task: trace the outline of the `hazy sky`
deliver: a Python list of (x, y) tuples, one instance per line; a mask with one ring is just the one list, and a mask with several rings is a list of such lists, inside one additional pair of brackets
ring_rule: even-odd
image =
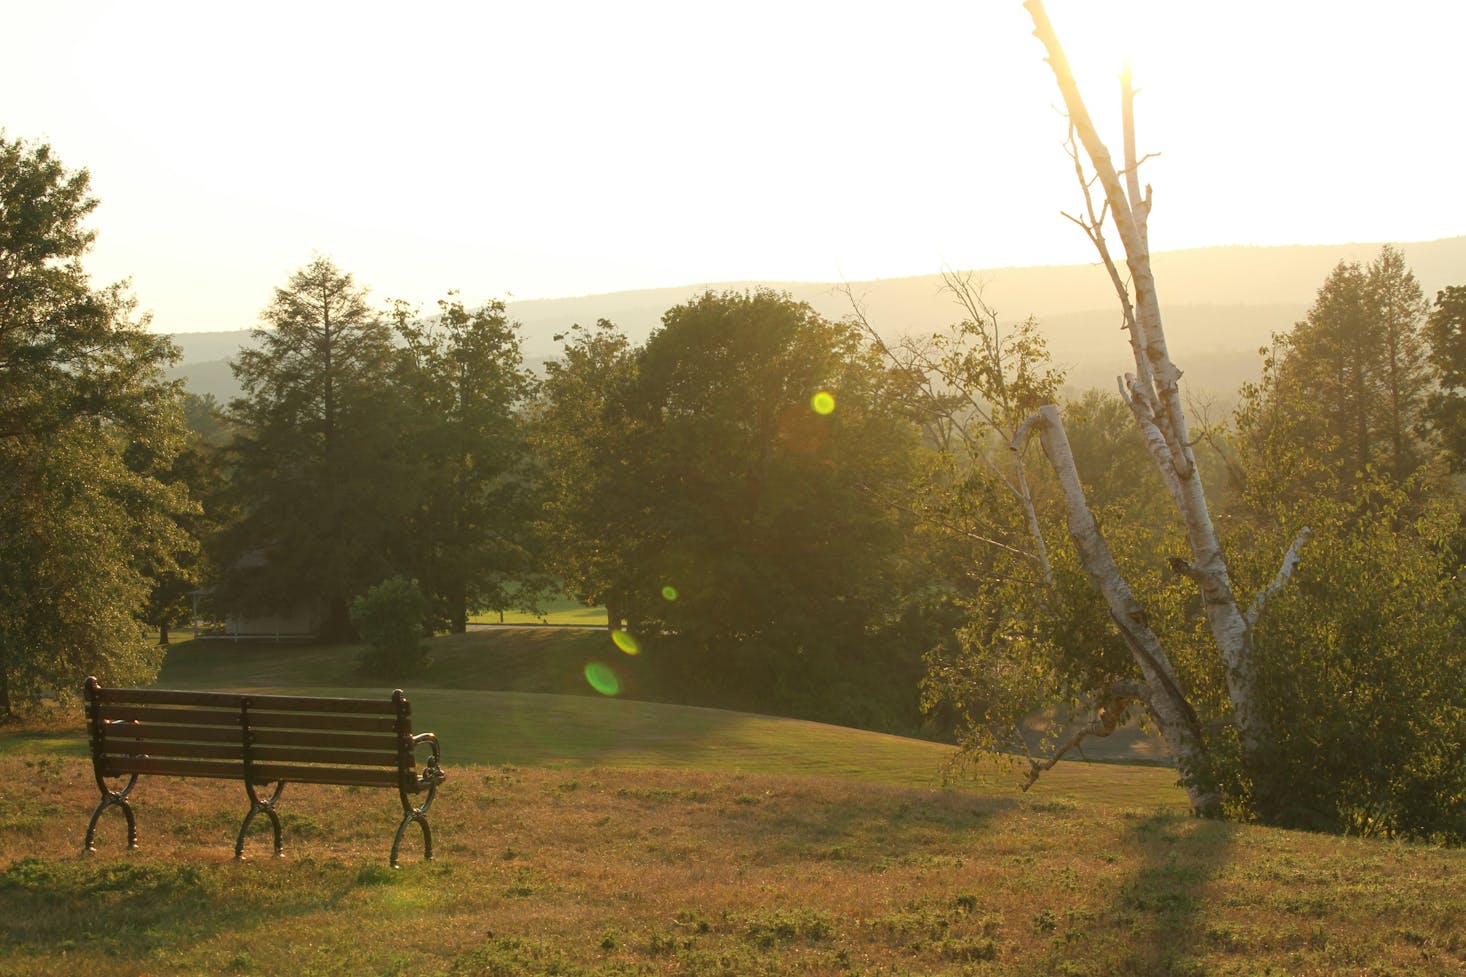
[[(732, 280), (855, 280), (931, 273), (939, 269), (1089, 261), (1085, 239), (1058, 214), (1078, 202), (1055, 85), (1019, 0), (844, 2), (400, 3), (9, 2), (5, 3), (0, 118), (8, 136), (48, 140), (69, 166), (89, 168), (99, 198), (92, 272), (103, 281), (128, 276), (161, 331), (251, 327), (274, 287), (319, 250), (371, 287), (376, 300), (399, 297), (427, 305), (453, 287), (472, 303), (491, 297), (533, 298)], [(1163, 154), (1145, 166), (1157, 194), (1150, 235), (1153, 247), (1423, 240), (1465, 234), (1458, 44), (1466, 33), (1466, 4), (1421, 0), (1364, 3), (1275, 0), (1050, 0), (1049, 11), (1102, 121), (1117, 116), (1115, 76), (1127, 55), (1135, 64), (1141, 149)]]

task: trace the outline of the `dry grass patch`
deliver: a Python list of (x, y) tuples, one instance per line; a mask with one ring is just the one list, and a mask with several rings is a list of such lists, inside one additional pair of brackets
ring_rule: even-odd
[(263, 824), (242, 864), (230, 859), (244, 792), (235, 784), (163, 779), (143, 782), (135, 795), (143, 850), (126, 854), (121, 817), (109, 811), (93, 859), (77, 853), (97, 791), (85, 760), (2, 757), (0, 778), (0, 972), (17, 975), (124, 974), (728, 975), (1225, 974), (1457, 974), (1466, 968), (1466, 940), (1458, 930), (1466, 909), (1466, 854), (1201, 822), (1159, 808), (1090, 810), (1073, 801), (730, 772), (454, 767), (433, 811), (440, 859), (423, 865), (415, 836), (404, 847), (404, 869), (393, 873), (384, 863), (398, 815), (391, 791), (291, 786), (284, 796), (287, 858), (272, 860)]

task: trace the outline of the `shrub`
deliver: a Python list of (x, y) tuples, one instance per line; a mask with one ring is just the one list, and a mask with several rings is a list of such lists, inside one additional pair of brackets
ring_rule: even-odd
[(426, 665), (425, 654), (420, 643), (421, 627), (428, 607), (416, 581), (394, 576), (372, 587), (353, 601), (350, 612), (351, 621), (371, 648), (362, 656), (363, 669), (374, 677), (393, 678), (418, 673)]

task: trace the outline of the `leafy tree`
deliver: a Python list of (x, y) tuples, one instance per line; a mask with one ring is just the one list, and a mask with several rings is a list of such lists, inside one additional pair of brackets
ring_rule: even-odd
[(214, 568), (207, 555), (221, 527), (230, 520), (230, 512), (220, 459), (221, 449), (228, 441), (228, 428), (215, 398), (209, 394), (199, 396), (185, 391), (182, 396), (183, 419), (187, 429), (182, 447), (167, 470), (158, 474), (160, 478), (171, 485), (180, 486), (200, 506), (179, 518), (180, 527), (199, 544), (188, 553), (180, 554), (175, 566), (159, 569), (142, 619), (159, 631), (159, 644), (168, 645), (170, 629), (190, 621), (195, 607), (191, 594), (211, 577)]
[(0, 553), (0, 717), (45, 695), (74, 689), (89, 671), (110, 683), (144, 682), (154, 674), (161, 658), (144, 636), (140, 618), (155, 579), (177, 569), (177, 560), (193, 546), (177, 521), (196, 511), (184, 488), (165, 479), (183, 440), (179, 387), (164, 379), (164, 369), (177, 356), (170, 342), (149, 332), (122, 284), (93, 289), (82, 262), (95, 236), (83, 223), (95, 206), (86, 170), (67, 171), (44, 144), (29, 145), (0, 135)]
[[(919, 650), (882, 647), (877, 635), (897, 616), (898, 600), (912, 574), (903, 522), (884, 500), (903, 496), (915, 442), (911, 427), (885, 409), (885, 373), (852, 325), (825, 321), (805, 305), (771, 292), (703, 296), (669, 310), (644, 347), (632, 353), (608, 327), (573, 337), (566, 363), (549, 374), (543, 413), (553, 424), (552, 456), (589, 475), (579, 485), (593, 489), (578, 497), (564, 491), (559, 512), (595, 512), (575, 551), (618, 616), (664, 668), (704, 676), (705, 696), (877, 727), (913, 718)], [(893, 685), (906, 674), (905, 703)]]
[(1442, 395), (1428, 396), (1431, 363), (1443, 333), (1420, 325), (1426, 304), (1398, 252), (1388, 247), (1365, 269), (1343, 263), (1329, 276), (1308, 319), (1277, 340), (1260, 382), (1246, 387), (1238, 410), (1237, 469), (1244, 478), (1227, 535), (1241, 575), (1264, 581), (1268, 571), (1255, 554), (1274, 551), (1306, 524), (1314, 534), (1290, 585), (1275, 594), (1276, 605), (1257, 630), (1258, 705), (1272, 734), (1247, 756), (1224, 734), (1213, 742), (1221, 785), (1234, 814), (1291, 826), (1391, 836), (1462, 840), (1463, 765), (1454, 759), (1466, 754), (1466, 683), (1458, 650), (1464, 604), (1455, 578), (1460, 548), (1459, 503), (1429, 461), (1421, 435), (1442, 419)]
[(230, 449), (233, 473), (232, 488), (241, 516), (223, 541), (223, 597), (244, 606), (284, 609), (303, 599), (318, 599), (324, 616), (323, 637), (337, 639), (350, 636), (349, 601), (373, 582), (382, 579), (406, 547), (403, 535), (412, 498), (412, 471), (398, 438), (402, 412), (387, 383), (394, 357), (390, 331), (367, 303), (364, 290), (329, 260), (319, 256), (291, 276), (262, 313), (253, 346), (241, 352), (232, 367), (244, 393), (230, 405), (230, 418), (237, 430)]
[(197, 395), (186, 391), (183, 396), (183, 406), (185, 422), (196, 443), (210, 449), (217, 449), (227, 444), (230, 439), (230, 432), (223, 407), (212, 393)]
[(421, 321), (399, 302), (393, 316), (402, 344), (394, 381), (413, 413), (409, 420), (419, 498), (412, 520), (408, 559), (433, 603), (433, 617), (457, 633), (464, 631), (470, 610), (503, 610), (534, 600), (538, 570), (531, 529), (538, 501), (522, 411), (533, 389), (533, 375), (524, 368), (516, 326), (507, 319), (503, 302), (493, 302), (471, 311), (450, 294), (433, 320)]
[(632, 345), (613, 323), (603, 319), (590, 328), (577, 325), (556, 340), (563, 342), (562, 356), (548, 362), (532, 411), (531, 438), (543, 475), (543, 513), (538, 523), (547, 568), (559, 579), (567, 592), (589, 604), (606, 606), (613, 627), (627, 615), (626, 601), (636, 590), (625, 548), (631, 543), (627, 531), (640, 511), (639, 480), (633, 476), (634, 462), (623, 445), (629, 422), (625, 405), (626, 392), (637, 370)]
[[(1313, 500), (1308, 514), (1314, 537), (1290, 587), (1278, 593), (1273, 611), (1256, 635), (1261, 704), (1275, 735), (1244, 765), (1235, 756), (1236, 743), (1218, 740), (1225, 789), (1236, 814), (1285, 826), (1377, 836), (1466, 842), (1466, 649), (1460, 638), (1466, 625), (1466, 594), (1461, 590), (1454, 544), (1462, 529), (1454, 500), (1432, 499), (1424, 505), (1380, 473), (1352, 501)], [(1273, 528), (1254, 539), (1276, 543), (1282, 534)]]

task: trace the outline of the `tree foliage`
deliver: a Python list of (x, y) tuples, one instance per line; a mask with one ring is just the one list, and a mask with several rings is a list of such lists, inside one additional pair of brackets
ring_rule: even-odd
[(437, 317), (421, 320), (399, 303), (392, 315), (401, 344), (392, 383), (410, 413), (402, 436), (412, 447), (416, 501), (410, 521), (406, 559), (432, 603), (432, 619), (455, 632), (464, 631), (470, 611), (499, 611), (534, 602), (540, 575), (532, 530), (538, 487), (532, 465), (523, 410), (534, 387), (534, 378), (524, 367), (516, 325), (508, 320), (503, 302), (493, 302), (469, 311), (454, 294), (440, 302)]
[(348, 608), (351, 598), (385, 576), (405, 543), (404, 489), (411, 483), (395, 424), (402, 411), (386, 382), (394, 359), (390, 331), (367, 302), (364, 290), (326, 258), (319, 256), (294, 274), (261, 314), (262, 327), (254, 331), (255, 345), (242, 351), (233, 366), (244, 393), (230, 405), (236, 435), (230, 447), (233, 491), (241, 516), (223, 543), (224, 599), (245, 607), (281, 609), (312, 598), (320, 602), (326, 637), (349, 636)]
[(1345, 504), (1319, 499), (1309, 513), (1314, 536), (1292, 585), (1281, 593), (1257, 636), (1261, 699), (1275, 733), (1246, 766), (1230, 756), (1221, 766), (1233, 807), (1240, 815), (1286, 826), (1366, 835), (1466, 842), (1466, 650), (1466, 596), (1461, 589), (1454, 543), (1462, 528), (1454, 499), (1431, 500), (1423, 510), (1407, 491), (1380, 476)]
[(567, 592), (590, 604), (607, 605), (611, 620), (620, 622), (627, 594), (635, 592), (631, 562), (626, 560), (624, 530), (639, 513), (638, 480), (632, 476), (632, 460), (625, 451), (626, 391), (637, 371), (633, 347), (612, 322), (602, 319), (592, 329), (578, 325), (556, 339), (564, 344), (560, 358), (549, 361), (533, 408), (532, 439), (543, 473), (541, 533), (547, 567), (561, 582)]
[(1429, 362), (1436, 372), (1437, 387), (1429, 393), (1425, 415), (1426, 425), (1447, 452), (1452, 469), (1459, 472), (1466, 469), (1466, 286), (1450, 286), (1439, 292), (1426, 324)]
[[(550, 547), (566, 580), (605, 601), (616, 617), (666, 667), (703, 675), (708, 689), (744, 704), (849, 720), (863, 712), (867, 725), (909, 724), (914, 713), (915, 653), (899, 663), (877, 637), (898, 604), (910, 570), (904, 526), (884, 500), (902, 495), (915, 442), (911, 428), (884, 409), (885, 373), (851, 325), (826, 321), (803, 304), (763, 290), (752, 294), (707, 294), (670, 310), (642, 349), (632, 350), (607, 325), (571, 335), (565, 359), (548, 372), (540, 413), (548, 468), (556, 485), (549, 533), (570, 545)], [(908, 675), (905, 705), (891, 704), (891, 678)]]
[(81, 261), (95, 238), (83, 222), (95, 207), (86, 170), (68, 171), (45, 145), (8, 140), (0, 133), (0, 552), (0, 716), (50, 693), (72, 691), (89, 672), (114, 685), (145, 680), (158, 668), (159, 655), (144, 637), (140, 618), (156, 580), (173, 572), (194, 544), (177, 522), (196, 510), (184, 487), (166, 477), (184, 441), (179, 390), (162, 373), (176, 354), (167, 339), (149, 333), (122, 284), (94, 289)]

